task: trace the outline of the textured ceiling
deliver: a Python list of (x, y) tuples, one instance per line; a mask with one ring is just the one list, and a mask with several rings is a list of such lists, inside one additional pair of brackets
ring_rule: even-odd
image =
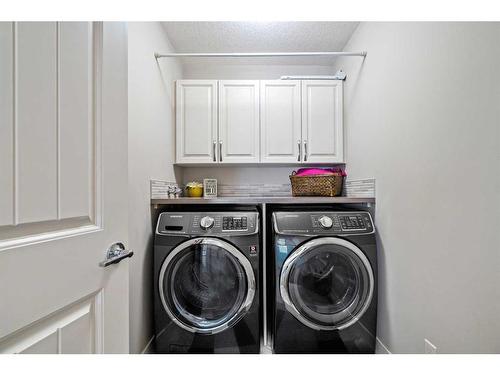
[[(358, 24), (357, 22), (163, 22), (164, 28), (172, 45), (176, 52), (275, 52), (341, 51), (351, 36)], [(182, 62), (204, 64), (208, 63), (229, 64), (271, 64), (330, 65), (335, 58), (329, 57), (281, 57), (277, 58), (185, 58)]]

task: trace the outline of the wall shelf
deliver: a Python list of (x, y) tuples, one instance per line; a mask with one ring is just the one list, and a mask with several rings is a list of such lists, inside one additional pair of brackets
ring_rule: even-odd
[(179, 205), (194, 204), (198, 205), (213, 204), (368, 204), (375, 203), (375, 198), (343, 197), (345, 196), (333, 197), (297, 197), (290, 196), (286, 197), (220, 197), (207, 199), (203, 198), (190, 198), (186, 197), (167, 199), (151, 199), (151, 205)]

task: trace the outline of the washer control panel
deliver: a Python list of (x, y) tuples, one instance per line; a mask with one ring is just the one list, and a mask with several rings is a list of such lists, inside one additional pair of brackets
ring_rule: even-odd
[(368, 234), (374, 232), (374, 225), (371, 216), (368, 212), (360, 211), (345, 211), (339, 212), (331, 211), (329, 212), (274, 212), (273, 217), (275, 231), (281, 234), (315, 235), (328, 234)]
[(171, 234), (194, 235), (245, 235), (257, 233), (259, 224), (258, 220), (259, 214), (253, 211), (245, 212), (225, 212), (201, 212), (180, 213), (174, 212), (170, 213), (166, 212), (160, 214), (157, 226), (157, 234)]
[(372, 232), (373, 227), (370, 216), (365, 212), (356, 212), (350, 213), (344, 212), (340, 213), (331, 213), (311, 214), (311, 221), (314, 232), (319, 232), (315, 229), (326, 230), (331, 230), (342, 233), (345, 232)]

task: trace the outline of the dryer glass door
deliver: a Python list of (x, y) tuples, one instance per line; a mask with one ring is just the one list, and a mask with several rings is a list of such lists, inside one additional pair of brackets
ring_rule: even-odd
[(220, 332), (234, 325), (241, 319), (251, 306), (255, 292), (255, 277), (250, 262), (238, 249), (228, 242), (213, 238), (195, 238), (182, 243), (171, 252), (165, 260), (160, 271), (159, 284), (160, 295), (164, 308), (174, 322), (188, 331), (209, 334)]
[(368, 259), (360, 249), (350, 242), (336, 237), (315, 238), (300, 246), (288, 257), (283, 266), (280, 278), (280, 292), (287, 309), (302, 323), (314, 329), (321, 330), (343, 329), (355, 323), (367, 309), (371, 301), (374, 287), (374, 278), (372, 269)]

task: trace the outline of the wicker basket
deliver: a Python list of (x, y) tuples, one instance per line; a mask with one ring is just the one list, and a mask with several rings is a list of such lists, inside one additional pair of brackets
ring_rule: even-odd
[(343, 176), (339, 175), (326, 174), (322, 175), (298, 176), (297, 177), (293, 171), (293, 174), (289, 176), (291, 183), (293, 196), (329, 196), (331, 197), (340, 195), (342, 191), (343, 180)]

